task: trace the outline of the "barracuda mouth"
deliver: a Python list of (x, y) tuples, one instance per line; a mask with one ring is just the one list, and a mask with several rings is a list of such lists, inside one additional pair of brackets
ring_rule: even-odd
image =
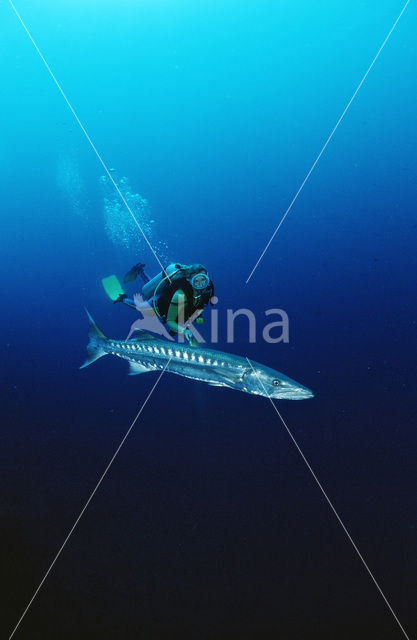
[(309, 399), (314, 397), (314, 393), (307, 388), (301, 387), (299, 388), (293, 388), (283, 389), (278, 392), (274, 397), (278, 399), (297, 400)]

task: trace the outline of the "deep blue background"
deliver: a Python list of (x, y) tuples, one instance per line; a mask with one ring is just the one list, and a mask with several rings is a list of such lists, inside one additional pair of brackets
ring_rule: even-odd
[[(415, 633), (416, 519), (416, 239), (417, 7), (411, 3), (251, 282), (244, 285), (249, 272), (401, 9), (399, 1), (247, 1), (53, 2), (20, 0), (18, 9), (105, 161), (129, 179), (133, 190), (148, 199), (155, 222), (152, 241), (168, 243), (168, 260), (206, 263), (216, 286), (220, 310), (250, 306), (260, 319), (268, 306), (285, 308), (290, 318), (290, 345), (248, 344), (243, 320), (237, 344), (220, 346), (273, 366), (312, 388), (317, 396), (311, 402), (281, 403), (279, 408), (409, 634)], [(305, 638), (401, 638), (400, 631), (267, 400), (166, 376), (153, 396), (21, 626), (15, 638)], [(9, 634), (156, 379), (153, 375), (128, 378), (125, 363), (104, 359), (81, 373), (87, 329), (85, 305), (108, 335), (124, 337), (134, 316), (128, 309), (110, 306), (101, 289), (100, 278), (115, 271), (120, 277), (138, 258), (158, 269), (140, 237), (130, 250), (110, 240), (104, 228), (100, 165), (9, 5), (0, 6), (1, 57), (0, 128), (2, 308), (1, 534), (3, 563), (2, 636)], [(63, 189), (62, 168), (67, 167), (76, 180)]]

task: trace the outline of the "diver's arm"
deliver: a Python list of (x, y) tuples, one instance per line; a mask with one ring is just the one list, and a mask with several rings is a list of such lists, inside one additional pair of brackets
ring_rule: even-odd
[(203, 311), (203, 309), (196, 309), (193, 314), (192, 314), (188, 320), (189, 325), (190, 324), (194, 322), (200, 315)]
[(184, 309), (185, 311), (185, 295), (183, 291), (179, 288), (174, 294), (171, 300), (168, 310), (166, 323), (170, 330), (176, 333), (181, 334), (185, 333), (185, 327), (178, 323), (178, 319), (185, 321), (184, 315), (185, 317)]

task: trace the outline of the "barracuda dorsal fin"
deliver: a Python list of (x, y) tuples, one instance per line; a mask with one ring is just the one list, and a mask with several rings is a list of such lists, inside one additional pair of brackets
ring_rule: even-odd
[(138, 363), (132, 362), (132, 361), (128, 363), (130, 366), (129, 375), (138, 375), (146, 372), (150, 372), (148, 368)]
[(136, 329), (135, 332), (134, 337), (130, 338), (127, 342), (136, 342), (146, 340), (157, 340), (158, 338), (154, 334), (144, 331), (145, 330)]

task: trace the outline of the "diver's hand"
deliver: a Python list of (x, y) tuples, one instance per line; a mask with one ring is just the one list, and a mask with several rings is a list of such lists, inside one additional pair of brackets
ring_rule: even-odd
[(186, 328), (184, 332), (184, 334), (185, 338), (190, 346), (193, 346), (193, 335), (190, 329), (188, 328)]

